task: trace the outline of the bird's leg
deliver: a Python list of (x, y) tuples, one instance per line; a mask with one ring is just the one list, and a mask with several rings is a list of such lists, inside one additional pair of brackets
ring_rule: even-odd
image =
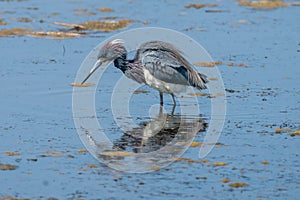
[(174, 114), (175, 109), (176, 105), (174, 104), (171, 111), (171, 116), (175, 115)]
[(171, 94), (173, 102), (173, 105), (171, 115), (173, 115), (175, 110), (176, 104), (176, 103), (175, 99), (174, 94)]
[(163, 114), (163, 107), (161, 106), (160, 105), (159, 114), (158, 116), (162, 116)]
[(161, 92), (159, 92), (160, 98), (160, 106), (163, 106), (163, 93)]
[(173, 102), (174, 108), (176, 106), (176, 102), (175, 99), (174, 94), (171, 94)]

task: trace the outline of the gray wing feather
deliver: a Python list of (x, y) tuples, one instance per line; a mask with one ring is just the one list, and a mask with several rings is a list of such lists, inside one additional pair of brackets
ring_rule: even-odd
[(164, 52), (158, 52), (150, 51), (146, 53), (145, 53), (143, 57), (142, 62), (143, 65), (154, 77), (167, 83), (179, 84), (184, 85), (189, 85), (189, 84), (186, 77), (182, 74), (177, 71), (177, 67), (178, 69), (180, 67), (180, 63), (177, 63), (167, 57)]
[(190, 85), (195, 87), (199, 89), (205, 89), (206, 87), (205, 85), (208, 81), (206, 76), (195, 71), (190, 63), (183, 57), (181, 52), (175, 47), (171, 44), (159, 41), (153, 41), (142, 44), (137, 53), (135, 58), (141, 61), (143, 66), (156, 78), (165, 82), (169, 83), (185, 85)]

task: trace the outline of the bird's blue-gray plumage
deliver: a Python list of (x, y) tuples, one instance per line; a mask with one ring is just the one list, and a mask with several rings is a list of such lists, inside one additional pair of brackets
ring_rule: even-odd
[(205, 85), (208, 81), (206, 76), (195, 71), (190, 63), (183, 57), (181, 52), (177, 48), (170, 44), (165, 42), (159, 41), (153, 41), (142, 44), (138, 50), (134, 60), (141, 60), (144, 67), (156, 78), (165, 82), (170, 83), (182, 85), (190, 85), (199, 89), (205, 89), (206, 87)]
[[(207, 89), (205, 84), (209, 81), (206, 76), (194, 70), (191, 64), (186, 60), (178, 49), (171, 44), (160, 41), (152, 41), (144, 43), (139, 47), (133, 60), (127, 59), (127, 52), (122, 40), (116, 39), (105, 44), (100, 50), (98, 58), (100, 65), (104, 62), (108, 62), (113, 61), (115, 66), (121, 70), (127, 77), (139, 83), (144, 83), (156, 89), (160, 92), (160, 103), (163, 104), (162, 93), (169, 93), (172, 95), (174, 104), (176, 104), (174, 97), (175, 90), (170, 89), (169, 85), (187, 86), (192, 86), (198, 89)], [(90, 73), (82, 83), (84, 83), (89, 77), (99, 66), (94, 66)]]

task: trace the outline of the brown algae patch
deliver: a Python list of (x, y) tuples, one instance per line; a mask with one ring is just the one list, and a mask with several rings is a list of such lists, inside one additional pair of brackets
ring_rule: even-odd
[(74, 87), (87, 87), (95, 85), (94, 83), (82, 83), (84, 84), (80, 83), (71, 83), (70, 85)]
[(200, 161), (196, 160), (195, 160), (188, 158), (180, 157), (182, 158), (172, 158), (172, 161), (176, 162), (185, 161), (189, 163), (197, 163)]
[(86, 35), (86, 34), (74, 32), (61, 32), (45, 31), (46, 32), (42, 31), (38, 31), (36, 32), (30, 32), (26, 35), (37, 37), (47, 38), (58, 39), (73, 38), (80, 37)]
[(243, 63), (239, 63), (227, 62), (226, 65), (230, 67), (235, 66), (236, 67), (240, 67), (249, 68), (249, 66)]
[(156, 171), (161, 169), (161, 167), (156, 165), (152, 165), (154, 166), (151, 166), (151, 170)]
[(225, 162), (214, 162), (213, 165), (215, 167), (221, 166), (225, 166), (228, 164)]
[(46, 151), (46, 154), (50, 155), (48, 156), (58, 157), (65, 156), (63, 154), (52, 151)]
[(84, 30), (94, 30), (98, 31), (109, 32), (122, 29), (125, 28), (133, 22), (135, 20), (123, 19), (116, 21), (118, 20), (114, 20), (102, 19), (104, 20), (92, 21), (87, 21), (79, 24), (67, 23), (58, 22), (54, 22), (52, 23), (58, 25), (63, 26), (70, 27), (77, 31)]
[(194, 141), (190, 143), (189, 146), (192, 147), (200, 147), (204, 144), (201, 142), (196, 142)]
[(89, 164), (88, 166), (90, 169), (95, 168), (99, 168), (99, 166), (94, 164)]
[(22, 154), (19, 152), (12, 152), (8, 151), (4, 153), (9, 156), (18, 156)]
[(296, 130), (295, 129), (294, 134), (300, 136), (300, 130)]
[(225, 96), (225, 94), (221, 93), (208, 94), (199, 92), (190, 92), (192, 93), (188, 93), (188, 95), (193, 96), (198, 96), (202, 97), (207, 96), (209, 98), (214, 98), (218, 97)]
[(10, 29), (4, 29), (0, 30), (0, 37), (19, 36), (31, 36), (44, 38), (61, 39), (68, 38), (72, 38), (79, 37), (85, 35), (85, 34), (74, 32), (59, 32), (45, 31), (47, 32), (41, 31), (32, 31), (31, 29), (25, 28), (12, 28)]
[(215, 67), (217, 65), (222, 65), (222, 62), (221, 61), (218, 61), (214, 62), (197, 62), (193, 63), (195, 66), (200, 67)]
[(103, 155), (113, 157), (117, 157), (115, 156), (119, 157), (132, 156), (133, 154), (132, 152), (120, 151), (113, 151), (109, 152), (110, 151), (101, 153), (101, 155)]
[(68, 23), (57, 22), (53, 22), (53, 24), (61, 26), (70, 27), (78, 31), (86, 29), (84, 26), (78, 24)]
[(137, 94), (145, 94), (150, 92), (146, 90), (145, 90), (136, 90), (132, 93)]
[(104, 7), (99, 8), (99, 11), (102, 12), (114, 12), (114, 10), (110, 8)]
[(227, 183), (231, 181), (228, 179), (221, 179), (220, 182), (225, 183)]
[(248, 184), (242, 183), (235, 182), (237, 183), (233, 183), (229, 184), (230, 187), (239, 188), (240, 187), (244, 187), (248, 186)]
[[(105, 32), (109, 32), (122, 29), (126, 27), (131, 24), (135, 20), (123, 19), (122, 19), (117, 21), (113, 20), (88, 21), (80, 24), (75, 24), (56, 22), (52, 23), (58, 25), (62, 26), (71, 27), (71, 29), (70, 30), (62, 31), (33, 31), (32, 29), (26, 28), (19, 28), (1, 29), (0, 32), (0, 37), (19, 36), (31, 36), (36, 37), (56, 39), (75, 38), (85, 36), (89, 34), (85, 32), (81, 32), (79, 31), (86, 30), (93, 30)], [(31, 19), (27, 18), (20, 18), (19, 21), (22, 22), (30, 22)], [(8, 23), (6, 22), (1, 19), (0, 20), (0, 24), (5, 25)]]
[(4, 20), (4, 19), (0, 18), (0, 25), (7, 25), (9, 23)]
[(193, 96), (207, 96), (207, 94), (199, 92), (190, 92), (192, 93), (188, 93), (188, 95)]
[(300, 136), (300, 130), (295, 130), (294, 132), (290, 134), (291, 137), (298, 136)]
[(234, 63), (230, 62), (229, 63), (228, 61), (227, 66), (234, 66)]
[(277, 134), (291, 132), (291, 129), (289, 128), (275, 128), (275, 133)]
[(188, 143), (190, 142), (177, 142), (176, 145), (180, 145), (192, 147), (200, 147), (204, 144), (201, 142), (197, 142), (193, 141), (193, 142)]
[(87, 153), (88, 151), (84, 149), (80, 149), (76, 151), (79, 153)]
[(195, 9), (199, 9), (205, 7), (218, 7), (218, 5), (216, 4), (207, 4), (202, 3), (198, 4), (190, 4), (185, 6), (186, 9), (195, 8)]
[(212, 98), (214, 98), (222, 96), (225, 96), (225, 94), (221, 93), (213, 93), (215, 94), (211, 94), (207, 97)]
[(79, 170), (86, 171), (92, 169), (97, 169), (100, 167), (98, 165), (92, 164), (88, 164), (88, 166), (87, 167), (83, 167), (79, 168)]
[(3, 171), (10, 170), (15, 170), (18, 166), (11, 164), (1, 164), (0, 162), (0, 170), (5, 170)]
[(24, 17), (19, 18), (17, 20), (18, 22), (22, 22), (27, 23), (32, 22), (32, 19)]
[(265, 160), (260, 163), (264, 165), (270, 164), (269, 163), (269, 162)]
[(22, 36), (26, 35), (31, 31), (33, 30), (26, 28), (12, 28), (10, 29), (1, 29), (0, 32), (0, 37), (15, 36)]
[(256, 9), (274, 9), (282, 7), (287, 7), (288, 5), (289, 4), (282, 2), (284, 1), (276, 0), (272, 0), (266, 1), (268, 0), (264, 0), (260, 1), (240, 1), (236, 3), (241, 6), (245, 6), (250, 7)]
[(188, 9), (192, 8), (199, 9), (205, 7), (205, 4), (201, 4), (203, 3), (199, 4), (190, 4), (184, 7)]
[(106, 21), (102, 20), (98, 21), (88, 21), (81, 24), (79, 24), (85, 28), (85, 30), (97, 30), (105, 32), (110, 32), (115, 30), (119, 30), (124, 28), (126, 27), (133, 22), (134, 22), (134, 20), (122, 19), (118, 21)]

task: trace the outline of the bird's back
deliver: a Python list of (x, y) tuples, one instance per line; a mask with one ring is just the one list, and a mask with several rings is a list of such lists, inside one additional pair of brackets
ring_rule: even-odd
[(166, 83), (176, 84), (181, 85), (190, 85), (199, 89), (205, 89), (206, 87), (205, 85), (208, 81), (205, 75), (201, 74), (194, 70), (191, 64), (185, 59), (180, 51), (176, 47), (171, 44), (165, 42), (159, 41), (151, 41), (145, 43), (141, 45), (136, 54), (134, 60), (141, 62), (144, 68), (148, 70), (151, 75), (157, 79)]

